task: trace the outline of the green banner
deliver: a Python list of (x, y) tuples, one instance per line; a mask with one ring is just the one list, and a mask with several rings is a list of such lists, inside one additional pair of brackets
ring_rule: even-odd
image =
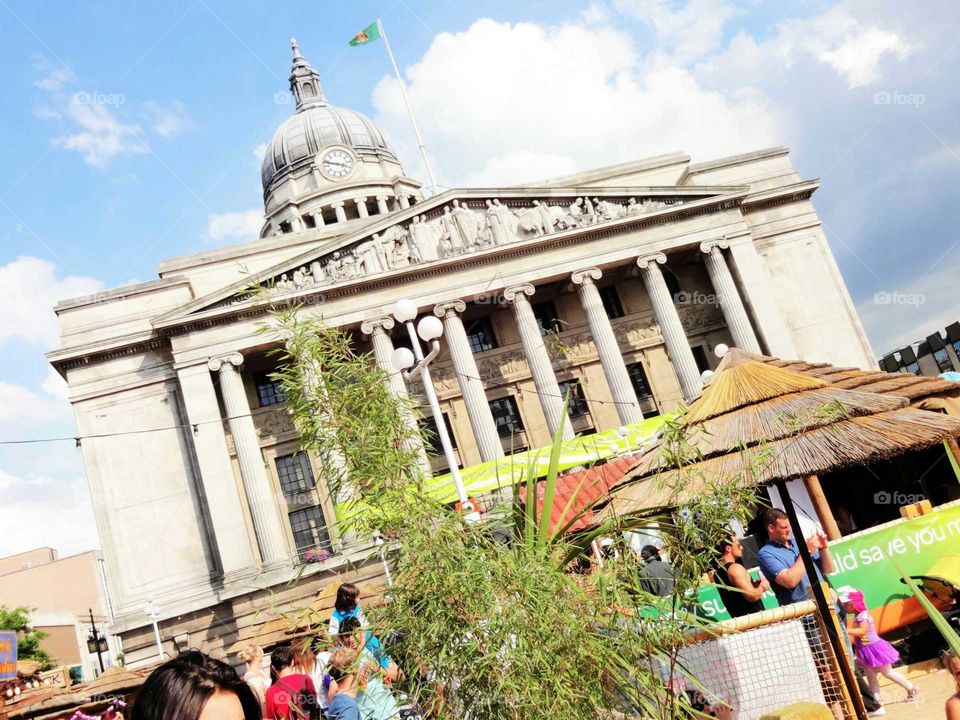
[[(926, 575), (936, 563), (938, 569), (946, 567), (943, 556), (960, 556), (960, 503), (937, 507), (932, 513), (907, 520), (898, 520), (830, 543), (830, 550), (837, 570), (829, 578), (834, 587), (849, 586), (862, 590), (868, 608), (877, 620), (879, 632), (906, 625), (924, 615), (888, 558), (894, 558), (907, 575)], [(701, 588), (700, 604), (703, 615), (721, 620), (729, 618), (714, 585)], [(775, 607), (777, 603), (771, 591), (763, 597), (764, 607)]]

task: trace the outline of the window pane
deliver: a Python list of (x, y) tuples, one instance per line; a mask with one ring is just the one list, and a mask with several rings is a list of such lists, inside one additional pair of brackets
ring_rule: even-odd
[(311, 489), (316, 485), (308, 457), (305, 453), (301, 452), (291, 455), (276, 457), (275, 463), (282, 490), (285, 495), (290, 495)]
[(934, 352), (934, 358), (937, 363), (938, 367), (941, 372), (944, 372), (953, 370), (953, 366), (946, 348), (942, 348)]
[(279, 403), (285, 402), (286, 398), (283, 392), (280, 381), (271, 378), (268, 373), (258, 373), (253, 375), (260, 406), (263, 407)]
[(549, 301), (532, 304), (532, 309), (542, 335), (547, 335), (555, 332), (559, 332), (561, 328), (561, 322), (553, 302)]
[(303, 558), (308, 550), (319, 549), (329, 550), (331, 546), (328, 532), (326, 528), (322, 510), (319, 506), (315, 506), (289, 513), (289, 519), (297, 552)]
[(693, 355), (699, 372), (701, 373), (711, 369), (705, 348), (700, 345), (692, 346), (691, 349)]
[[(443, 449), (438, 436), (436, 422), (433, 416), (429, 415), (419, 419), (418, 423), (424, 440), (425, 449), (429, 457), (435, 457), (443, 454)], [(443, 416), (448, 435), (453, 449), (458, 449), (455, 435), (452, 431), (448, 415), (444, 412)]]
[(499, 436), (502, 438), (509, 437), (513, 434), (523, 432), (524, 428), (518, 410), (514, 396), (510, 396), (494, 400), (489, 403)]
[(606, 286), (599, 289), (600, 294), (603, 305), (608, 318), (613, 319), (623, 317), (625, 314), (615, 286)]
[(627, 366), (629, 376), (639, 402), (641, 411), (645, 417), (651, 417), (659, 415), (659, 411), (642, 363), (637, 362)]
[(582, 386), (578, 380), (572, 380), (559, 383), (560, 392), (562, 396), (566, 397), (568, 392), (570, 393), (568, 409), (568, 413), (571, 418), (579, 417), (589, 413), (589, 409)]
[(466, 330), (467, 338), (473, 353), (477, 353), (496, 348), (498, 346), (491, 322), (489, 317), (482, 317), (469, 322), (466, 326)]

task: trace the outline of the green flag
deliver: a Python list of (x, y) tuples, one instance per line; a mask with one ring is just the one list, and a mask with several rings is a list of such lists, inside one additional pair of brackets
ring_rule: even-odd
[(349, 46), (355, 46), (364, 45), (381, 37), (379, 27), (377, 22), (374, 22), (366, 28), (355, 35), (349, 42)]

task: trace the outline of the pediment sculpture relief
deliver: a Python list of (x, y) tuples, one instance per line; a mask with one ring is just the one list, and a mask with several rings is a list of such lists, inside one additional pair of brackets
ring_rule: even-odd
[(595, 197), (581, 196), (569, 202), (555, 198), (531, 201), (522, 205), (494, 198), (483, 200), (454, 199), (451, 203), (419, 215), (334, 252), (273, 280), (273, 289), (285, 292), (315, 286), (322, 286), (445, 259), (571, 229), (654, 212), (684, 202), (683, 198), (651, 199)]

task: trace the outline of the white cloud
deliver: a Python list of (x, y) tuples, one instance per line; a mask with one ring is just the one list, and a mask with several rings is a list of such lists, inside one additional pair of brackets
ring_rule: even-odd
[(218, 214), (212, 214), (208, 216), (208, 228), (207, 235), (209, 239), (214, 241), (229, 240), (247, 241), (257, 239), (264, 221), (263, 211), (256, 209), (250, 209), (242, 212), (229, 212)]
[(70, 418), (70, 406), (61, 400), (56, 400), (42, 396), (23, 386), (0, 381), (0, 428), (7, 432), (40, 425), (53, 421)]
[(57, 138), (53, 142), (62, 147), (79, 152), (87, 163), (96, 167), (104, 167), (117, 156), (150, 153), (150, 146), (141, 127), (135, 124), (125, 124), (116, 118), (110, 108), (122, 102), (99, 101), (98, 98), (122, 98), (122, 96), (102, 96), (96, 93), (79, 92), (72, 95), (67, 108), (67, 112), (80, 131)]
[[(36, 87), (49, 91), (56, 91), (60, 90), (65, 86), (72, 83), (77, 78), (69, 68), (63, 67), (50, 69), (46, 76), (34, 82)], [(36, 69), (43, 69), (39, 67)]]
[(142, 108), (154, 133), (165, 139), (169, 139), (195, 127), (195, 123), (186, 110), (185, 106), (180, 101), (173, 101), (165, 105), (152, 101), (142, 103)]
[(670, 55), (675, 62), (688, 63), (716, 49), (722, 41), (724, 26), (739, 12), (735, 6), (723, 0), (687, 0), (683, 2), (676, 0), (615, 0), (614, 5), (620, 11), (648, 25), (655, 33), (657, 45)]
[(100, 547), (91, 503), (85, 480), (78, 478), (60, 480), (43, 477), (23, 478), (0, 470), (0, 524), (5, 530), (0, 536), (0, 557), (44, 546), (54, 547), (63, 556)]
[[(645, 67), (628, 33), (611, 27), (565, 25), (550, 27), (529, 23), (507, 24), (484, 19), (459, 34), (439, 33), (422, 59), (407, 69), (410, 97), (433, 155), (445, 159), (440, 171), (444, 185), (460, 185), (464, 180), (510, 182), (506, 170), (526, 156), (534, 165), (517, 170), (524, 180), (556, 174), (555, 170), (585, 169), (682, 149), (701, 160), (779, 143), (782, 136), (780, 114), (759, 93), (746, 86), (725, 95), (702, 87), (687, 68), (676, 65)], [(415, 176), (415, 147), (395, 78), (385, 77), (377, 84), (373, 96), (379, 122), (393, 138)], [(539, 158), (548, 164), (540, 170), (535, 166)]]
[(84, 276), (58, 276), (56, 265), (46, 260), (29, 256), (22, 256), (4, 265), (0, 265), (0, 285), (4, 290), (0, 295), (0, 343), (12, 338), (18, 338), (48, 350), (56, 345), (59, 334), (57, 320), (52, 308), (60, 300), (94, 293), (104, 289), (103, 283), (95, 278)]
[(39, 106), (33, 109), (34, 116), (40, 119), (49, 121), (54, 120), (62, 120), (62, 114), (52, 108), (47, 106)]
[(846, 80), (849, 88), (861, 87), (875, 82), (881, 77), (880, 66), (884, 56), (892, 56), (901, 62), (914, 50), (912, 42), (893, 31), (864, 22), (864, 18), (855, 16), (845, 7), (837, 6), (820, 15), (809, 18), (788, 20), (779, 25), (777, 35), (766, 43), (787, 65), (797, 61), (798, 56), (808, 54), (832, 68)]

